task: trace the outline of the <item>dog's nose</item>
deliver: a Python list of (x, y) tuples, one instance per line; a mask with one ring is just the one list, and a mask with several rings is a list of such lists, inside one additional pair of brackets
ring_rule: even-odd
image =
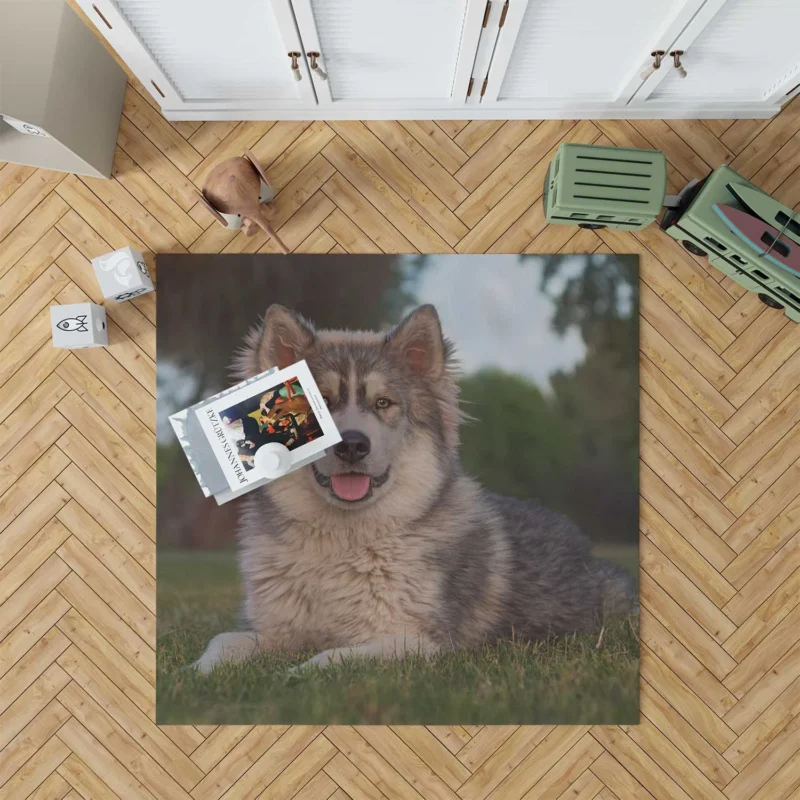
[(354, 463), (362, 459), (368, 455), (370, 451), (370, 440), (364, 433), (354, 430), (347, 430), (342, 433), (342, 441), (336, 444), (333, 449), (336, 456), (345, 461), (350, 463)]

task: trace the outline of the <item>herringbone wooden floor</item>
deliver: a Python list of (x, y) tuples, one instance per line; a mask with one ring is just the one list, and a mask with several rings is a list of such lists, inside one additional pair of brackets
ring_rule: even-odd
[[(545, 226), (540, 195), (544, 171), (559, 141), (577, 141), (661, 148), (668, 155), (672, 190), (725, 161), (794, 208), (800, 204), (800, 100), (772, 121), (319, 122), (167, 123), (135, 81), (127, 91), (112, 181), (91, 180), (13, 165), (0, 168), (0, 788), (2, 798), (223, 798), (514, 800), (524, 798), (800, 799), (800, 329), (651, 226), (638, 234)], [(297, 252), (635, 252), (641, 255), (642, 725), (626, 728), (404, 727), (398, 728), (156, 727), (154, 720), (154, 512), (155, 322), (153, 294), (108, 307), (110, 348), (68, 352), (51, 348), (48, 305), (100, 298), (88, 258), (128, 244), (151, 253), (274, 250), (261, 235), (249, 240), (213, 224), (194, 193), (213, 163), (251, 147), (278, 186), (276, 229)]]

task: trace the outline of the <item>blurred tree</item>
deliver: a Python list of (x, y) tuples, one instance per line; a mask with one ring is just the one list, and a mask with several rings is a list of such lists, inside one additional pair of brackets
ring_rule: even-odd
[[(638, 496), (639, 378), (638, 256), (602, 254), (582, 256), (583, 268), (565, 275), (568, 262), (573, 268), (577, 260), (545, 256), (541, 286), (553, 298), (555, 309), (551, 324), (556, 333), (563, 335), (572, 327), (580, 332), (587, 349), (585, 360), (570, 372), (558, 372), (551, 376), (555, 405), (576, 435), (577, 455), (572, 472), (565, 481), (571, 497), (580, 498), (572, 517), (585, 528), (602, 520), (605, 530), (595, 532), (601, 539), (635, 539), (637, 535)], [(591, 518), (587, 518), (587, 509), (592, 509)]]
[[(631, 330), (638, 330), (638, 255), (598, 254), (589, 254), (570, 257), (558, 255), (542, 256), (542, 270), (541, 287), (554, 301), (555, 309), (551, 325), (558, 334), (564, 334), (570, 326), (575, 326), (580, 330), (587, 345), (591, 344), (600, 331), (618, 321), (628, 321)], [(575, 274), (565, 274), (567, 270), (583, 261), (583, 268)], [(638, 338), (634, 338), (633, 343), (638, 351)]]
[(575, 457), (575, 433), (554, 404), (543, 395), (539, 388), (522, 377), (497, 370), (483, 370), (461, 380), (461, 408), (473, 418), (462, 429), (462, 462), (466, 472), (479, 479), (485, 487), (501, 494), (524, 498), (535, 496), (553, 507), (564, 509), (566, 501), (563, 489), (563, 477)]

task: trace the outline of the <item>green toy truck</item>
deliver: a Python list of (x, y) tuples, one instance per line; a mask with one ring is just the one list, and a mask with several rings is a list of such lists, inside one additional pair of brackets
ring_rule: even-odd
[(668, 235), (680, 241), (688, 251), (698, 256), (708, 256), (710, 263), (747, 289), (757, 293), (762, 302), (771, 307), (785, 310), (786, 315), (795, 322), (800, 322), (800, 276), (775, 265), (758, 254), (731, 230), (713, 209), (713, 205), (725, 205), (748, 211), (728, 186), (744, 185), (760, 192), (758, 188), (727, 166), (721, 166), (709, 174), (705, 179), (688, 187), (679, 196), (678, 207), (668, 209), (659, 225)]
[[(800, 215), (774, 201), (728, 166), (720, 166), (700, 181), (692, 181), (676, 196), (666, 195), (666, 159), (662, 152), (589, 145), (562, 144), (549, 167), (544, 184), (544, 204), (547, 223), (576, 225), (586, 228), (613, 228), (623, 230), (640, 230), (655, 220), (665, 205), (667, 209), (660, 223), (661, 229), (696, 256), (707, 257), (712, 264), (745, 288), (758, 294), (759, 299), (772, 308), (783, 309), (790, 319), (800, 323), (800, 273), (776, 262), (777, 248), (800, 248)], [(733, 208), (761, 218), (764, 229), (773, 231), (772, 243), (758, 250), (733, 230), (722, 217)], [(767, 219), (761, 208), (745, 207), (735, 190), (747, 187), (742, 194), (761, 199), (759, 206), (780, 209), (773, 219)]]

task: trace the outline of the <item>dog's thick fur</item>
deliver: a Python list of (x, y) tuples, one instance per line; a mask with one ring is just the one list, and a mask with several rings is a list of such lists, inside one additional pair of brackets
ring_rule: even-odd
[[(401, 657), (410, 651), (428, 654), (451, 648), (468, 648), (505, 638), (532, 639), (595, 627), (607, 613), (628, 613), (634, 606), (632, 583), (621, 571), (591, 556), (589, 542), (568, 519), (537, 504), (489, 494), (462, 471), (459, 458), (460, 414), (452, 345), (443, 337), (435, 308), (422, 305), (389, 333), (315, 331), (310, 323), (282, 306), (272, 305), (261, 327), (251, 333), (235, 364), (239, 378), (250, 377), (275, 365), (283, 367), (303, 358), (308, 362), (340, 431), (367, 437), (371, 445), (367, 456), (351, 464), (330, 449), (323, 459), (246, 496), (239, 532), (240, 566), (245, 586), (247, 631), (217, 635), (196, 665), (205, 672), (224, 660), (242, 660), (262, 649), (298, 650), (312, 648), (321, 652), (308, 663), (324, 664), (343, 656)], [(338, 476), (354, 472), (371, 476), (368, 495), (355, 502), (339, 498), (333, 491)]]

